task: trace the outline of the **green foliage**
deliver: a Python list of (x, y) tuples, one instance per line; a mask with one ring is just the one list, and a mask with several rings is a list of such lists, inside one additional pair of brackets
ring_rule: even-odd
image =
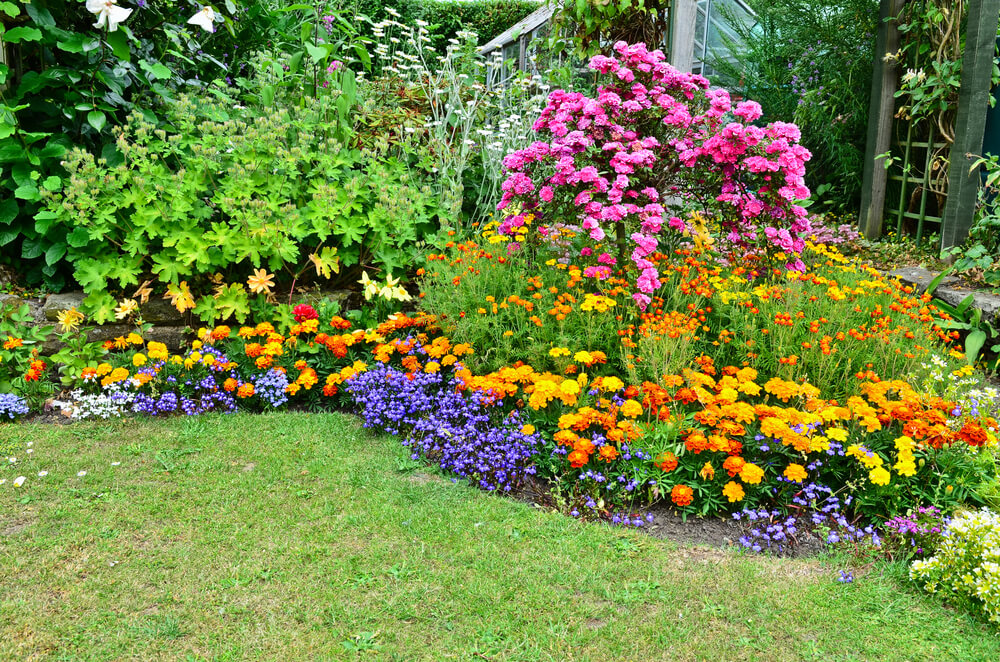
[(9, 2), (0, 3), (0, 12), (14, 18), (15, 26), (2, 35), (12, 54), (10, 65), (0, 64), (0, 242), (3, 262), (15, 262), (28, 283), (59, 289), (66, 283), (67, 230), (35, 217), (45, 193), (61, 189), (67, 175), (59, 162), (73, 146), (109, 156), (114, 150), (107, 146), (112, 128), (137, 106), (154, 119), (159, 100), (172, 98), (179, 87), (223, 77), (242, 68), (241, 54), (251, 52), (267, 37), (270, 13), (266, 0), (242, 2), (238, 13), (231, 0), (215, 11), (222, 19), (213, 35), (185, 23), (201, 6), (192, 0), (151, 2), (136, 8), (114, 33), (94, 28), (94, 17), (79, 0), (37, 0), (19, 6)]
[(969, 233), (969, 240), (964, 247), (954, 247), (946, 253), (955, 259), (954, 268), (969, 280), (994, 288), (1000, 288), (1000, 261), (996, 260), (1000, 252), (1000, 209), (998, 205), (997, 194), (1000, 190), (1000, 155), (988, 155), (975, 159), (970, 168), (970, 172), (981, 171), (985, 177), (979, 193), (979, 203), (974, 224)]
[(645, 43), (650, 49), (665, 48), (669, 40), (670, 20), (669, 14), (670, 0), (551, 0), (562, 7), (553, 18), (552, 45), (569, 45), (575, 55), (585, 57), (596, 53), (619, 40), (630, 44)]
[(441, 53), (445, 51), (449, 40), (455, 38), (460, 31), (476, 32), (480, 45), (488, 42), (526, 16), (539, 8), (540, 4), (529, 0), (471, 0), (463, 1), (421, 0), (339, 0), (341, 12), (353, 12), (367, 17), (376, 22), (393, 16), (390, 12), (395, 12), (397, 20), (410, 25), (419, 19), (429, 24), (432, 46)]
[(321, 95), (327, 88), (339, 91), (338, 112), (343, 123), (356, 100), (356, 85), (353, 71), (343, 66), (343, 60), (356, 64), (357, 70), (370, 70), (372, 64), (363, 35), (364, 23), (352, 21), (337, 12), (327, 13), (322, 5), (293, 4), (274, 11), (283, 18), (276, 23), (267, 49), (255, 56), (249, 76), (237, 77), (236, 82), (246, 95), (265, 107), (271, 106), (277, 97), (295, 100), (305, 96), (314, 97)]
[(928, 559), (915, 561), (911, 567), (910, 576), (931, 593), (942, 592), (951, 600), (985, 614), (990, 621), (1000, 623), (1000, 515), (986, 509), (976, 512), (961, 512), (951, 521), (935, 555)]
[[(87, 307), (102, 320), (110, 315), (105, 288), (129, 288), (148, 278), (163, 284), (182, 285), (174, 294), (179, 297), (188, 279), (196, 289), (217, 273), (227, 282), (243, 281), (255, 268), (277, 273), (285, 284), (309, 275), (331, 276), (340, 266), (375, 264), (397, 272), (409, 260), (409, 247), (439, 227), (439, 205), (426, 181), (426, 173), (406, 159), (406, 152), (350, 149), (341, 142), (351, 131), (341, 123), (336, 95), (304, 100), (302, 106), (263, 109), (241, 107), (230, 101), (204, 101), (183, 95), (163, 109), (165, 128), (159, 128), (137, 112), (115, 131), (117, 152), (109, 159), (98, 159), (78, 148), (65, 155), (65, 167), (71, 176), (63, 190), (44, 195), (45, 208), (36, 218), (65, 238), (65, 257), (74, 267), (74, 278), (91, 297)], [(220, 313), (236, 315), (240, 321), (249, 311), (249, 299), (241, 284), (217, 289), (213, 297)], [(208, 313), (208, 302), (202, 299), (197, 310)]]
[(726, 18), (739, 39), (728, 50), (732, 52), (732, 60), (717, 58), (711, 62), (723, 84), (761, 103), (765, 120), (794, 122), (802, 129), (802, 142), (813, 154), (806, 175), (810, 188), (815, 189), (824, 184), (829, 187), (826, 201), (834, 210), (853, 210), (859, 205), (870, 90), (878, 16), (878, 0), (747, 0), (746, 4), (756, 13), (756, 24)]

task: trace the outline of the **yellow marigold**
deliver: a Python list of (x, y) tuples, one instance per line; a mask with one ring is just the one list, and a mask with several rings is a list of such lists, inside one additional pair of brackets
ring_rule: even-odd
[(133, 365), (137, 367), (143, 366), (147, 361), (147, 357), (141, 353), (137, 353), (133, 356), (132, 361)]
[(787, 466), (783, 473), (784, 477), (790, 481), (800, 483), (807, 477), (807, 471), (801, 464), (793, 463)]
[(147, 353), (149, 358), (155, 360), (166, 360), (169, 353), (165, 344), (153, 341), (148, 343), (147, 348)]
[(565, 380), (560, 384), (559, 389), (563, 394), (570, 395), (577, 395), (580, 391), (580, 385), (574, 380)]
[(870, 471), (869, 478), (872, 483), (883, 486), (888, 485), (890, 481), (890, 474), (885, 468), (878, 466)]
[(831, 439), (835, 440), (839, 442), (843, 442), (847, 440), (848, 434), (845, 430), (837, 428), (830, 428), (825, 431), (825, 436)]
[(241, 398), (246, 398), (251, 397), (254, 393), (254, 385), (251, 383), (244, 383), (243, 385), (239, 386), (237, 392), (237, 396)]
[(762, 480), (764, 476), (764, 471), (758, 466), (752, 463), (746, 463), (740, 471), (740, 478), (745, 482), (749, 484), (759, 484)]
[(733, 388), (723, 388), (717, 396), (717, 401), (724, 403), (735, 403), (739, 396), (738, 391)]
[(424, 372), (431, 373), (436, 373), (440, 371), (441, 364), (437, 362), (433, 361), (428, 361), (425, 365)]
[(111, 372), (113, 368), (110, 364), (105, 362), (98, 365), (96, 371), (98, 376), (103, 376)]
[(907, 477), (915, 476), (917, 467), (911, 456), (910, 458), (905, 458), (901, 456), (893, 468), (901, 475)]
[(883, 464), (883, 459), (877, 454), (860, 445), (854, 444), (849, 446), (845, 454), (854, 457), (868, 469), (872, 469), (879, 467)]
[(799, 394), (801, 390), (798, 384), (778, 378), (773, 378), (764, 385), (765, 391), (774, 395), (786, 403), (790, 398), (795, 397)]
[(593, 362), (593, 358), (589, 351), (578, 351), (573, 355), (573, 359), (578, 362), (586, 364)]
[(521, 430), (522, 434), (531, 435), (535, 433), (535, 426), (528, 424), (522, 426)]
[(634, 418), (640, 416), (643, 412), (642, 405), (634, 399), (630, 399), (625, 401), (620, 410), (622, 415), (629, 418)]
[(715, 471), (713, 466), (710, 462), (706, 462), (703, 466), (699, 472), (701, 478), (708, 481), (713, 480), (715, 475)]
[(132, 332), (133, 333), (129, 333), (126, 339), (130, 344), (137, 345), (142, 345), (143, 341), (140, 335), (136, 333)]
[(605, 377), (601, 379), (600, 386), (600, 390), (608, 392), (613, 391), (617, 391), (625, 387), (622, 380), (616, 377)]
[(567, 348), (561, 347), (554, 347), (549, 350), (549, 355), (554, 358), (561, 356), (569, 356), (571, 351)]
[(739, 484), (733, 481), (729, 481), (724, 487), (722, 491), (723, 495), (726, 496), (730, 503), (734, 503), (742, 500), (745, 496), (745, 491)]

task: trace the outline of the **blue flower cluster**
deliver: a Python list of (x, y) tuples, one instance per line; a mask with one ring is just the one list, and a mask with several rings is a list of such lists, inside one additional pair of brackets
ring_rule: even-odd
[(799, 509), (799, 515), (786, 515), (779, 510), (747, 509), (733, 514), (733, 519), (746, 523), (746, 532), (738, 541), (742, 547), (756, 553), (775, 552), (779, 554), (787, 553), (797, 542), (797, 534), (804, 530), (819, 530), (825, 532), (824, 543), (830, 545), (841, 543), (869, 543), (878, 548), (881, 544), (881, 539), (876, 529), (871, 525), (860, 527), (848, 520), (842, 509), (854, 500), (849, 495), (842, 500), (827, 486), (814, 482), (803, 485), (801, 490), (792, 497), (792, 504)]
[(289, 384), (287, 376), (284, 372), (276, 369), (271, 369), (258, 378), (253, 382), (255, 396), (259, 398), (261, 402), (266, 404), (273, 408), (278, 408), (288, 401), (286, 390)]
[(795, 544), (798, 531), (798, 519), (794, 516), (784, 516), (779, 510), (755, 509), (746, 508), (740, 513), (733, 513), (734, 519), (747, 522), (747, 532), (739, 540), (739, 544), (744, 548), (757, 553), (772, 551), (782, 554)]
[(26, 415), (30, 410), (25, 399), (12, 393), (0, 393), (0, 419), (7, 418), (14, 419), (18, 416)]
[(358, 405), (366, 427), (381, 430), (403, 438), (403, 444), (412, 450), (413, 459), (423, 458), (435, 462), (443, 469), (466, 478), (486, 490), (510, 491), (535, 472), (533, 461), (542, 440), (537, 433), (526, 434), (517, 412), (497, 420), (497, 411), (481, 393), (464, 394), (455, 378), (439, 373), (409, 373), (384, 365), (377, 365), (351, 379), (346, 387)]

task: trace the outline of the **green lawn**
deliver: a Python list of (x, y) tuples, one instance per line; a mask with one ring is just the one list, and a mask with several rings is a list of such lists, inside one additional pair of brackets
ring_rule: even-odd
[[(3, 658), (138, 659), (632, 660), (1000, 660), (1000, 639), (994, 630), (901, 583), (898, 571), (874, 570), (849, 586), (836, 582), (837, 566), (825, 561), (750, 558), (717, 550), (679, 547), (638, 533), (582, 523), (455, 483), (411, 463), (396, 440), (369, 435), (351, 416), (282, 413), (50, 426), (0, 425), (0, 454), (18, 456), (18, 464), (0, 471), (0, 569), (0, 652)], [(28, 476), (24, 487), (12, 486), (17, 475)]]

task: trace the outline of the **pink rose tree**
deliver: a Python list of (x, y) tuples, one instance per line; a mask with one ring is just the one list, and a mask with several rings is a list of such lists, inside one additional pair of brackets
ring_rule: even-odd
[[(809, 225), (805, 209), (794, 203), (810, 196), (804, 181), (805, 163), (812, 155), (798, 143), (800, 132), (796, 125), (778, 122), (763, 127), (752, 124), (761, 117), (761, 106), (752, 100), (733, 104), (727, 91), (709, 88), (707, 78), (674, 70), (659, 50), (649, 51), (645, 45), (617, 42), (613, 48), (616, 57), (594, 56), (588, 66), (606, 77), (595, 98), (563, 90), (554, 90), (533, 129), (542, 139), (504, 158), (507, 176), (498, 210), (511, 209), (499, 227), (500, 233), (528, 235), (531, 222), (543, 237), (559, 225), (579, 225), (584, 245), (579, 255), (587, 277), (606, 278), (626, 253), (637, 270), (635, 301), (644, 309), (660, 282), (652, 257), (663, 239), (687, 229), (681, 216), (695, 209), (708, 214), (717, 222), (730, 245), (744, 253), (755, 252), (772, 264), (783, 254), (786, 269), (803, 270), (800, 254)], [(602, 247), (617, 243), (617, 259)]]

